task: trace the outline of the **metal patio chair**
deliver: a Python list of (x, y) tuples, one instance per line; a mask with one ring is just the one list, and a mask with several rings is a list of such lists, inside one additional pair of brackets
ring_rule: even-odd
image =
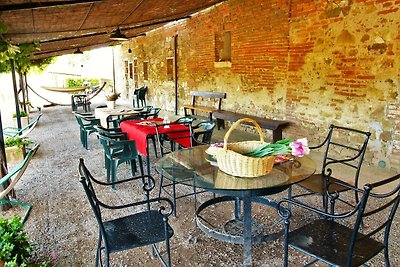
[[(330, 200), (330, 211), (319, 210), (293, 199), (284, 199), (278, 203), (278, 212), (285, 221), (284, 254), (284, 266), (288, 266), (288, 247), (315, 258), (305, 266), (309, 266), (316, 262), (321, 261), (331, 266), (361, 266), (383, 251), (386, 266), (390, 266), (389, 255), (389, 239), (391, 227), (399, 204), (400, 180), (400, 173), (390, 178), (371, 184), (367, 184), (361, 189), (339, 182), (332, 182), (329, 186), (336, 184), (360, 195), (359, 201), (352, 207), (344, 205), (347, 209), (343, 209), (337, 205), (341, 195), (349, 192), (336, 192), (332, 194), (326, 193)], [(290, 220), (296, 220), (291, 218), (291, 212), (298, 207), (301, 213), (308, 212), (318, 215), (315, 220), (292, 231), (289, 230)], [(389, 192), (386, 191), (389, 184), (394, 185), (395, 189)], [(285, 208), (291, 205), (291, 210)], [(363, 227), (364, 223), (369, 227)]]
[[(83, 159), (80, 159), (79, 168), (80, 179), (98, 224), (99, 228), (99, 233), (95, 266), (103, 266), (102, 254), (104, 254), (104, 264), (106, 267), (110, 266), (110, 254), (116, 252), (137, 248), (150, 245), (154, 255), (158, 257), (163, 266), (171, 266), (170, 245), (170, 239), (174, 233), (168, 222), (168, 218), (173, 210), (173, 204), (168, 198), (150, 198), (150, 194), (155, 184), (154, 179), (150, 176), (142, 176), (134, 177), (112, 183), (104, 183), (94, 178), (85, 165)], [(144, 199), (133, 202), (112, 205), (105, 202), (96, 195), (95, 188), (102, 187), (112, 186), (127, 183), (136, 183), (144, 192)], [(105, 210), (115, 210), (110, 220), (104, 220), (102, 213)], [(159, 250), (160, 243), (165, 243), (166, 256), (164, 260)], [(135, 208), (133, 213), (131, 207)], [(124, 213), (120, 212), (123, 210), (127, 211)]]
[[(323, 142), (318, 146), (310, 147), (313, 150), (325, 147), (321, 173), (314, 174), (309, 178), (304, 181), (296, 185), (298, 185), (307, 191), (307, 193), (293, 195), (292, 188), (289, 191), (289, 197), (294, 198), (302, 197), (308, 195), (317, 194), (322, 196), (322, 204), (325, 209), (327, 206), (327, 195), (324, 193), (329, 189), (329, 193), (345, 191), (347, 188), (339, 185), (336, 181), (343, 182), (343, 178), (336, 176), (332, 176), (332, 168), (340, 168), (342, 171), (345, 170), (347, 174), (350, 174), (352, 178), (351, 185), (358, 187), (359, 176), (370, 135), (369, 132), (362, 131), (345, 127), (331, 125), (327, 136)], [(358, 202), (358, 195), (355, 193), (355, 201)], [(327, 186), (332, 182), (333, 186)], [(351, 140), (358, 140), (351, 142), (349, 139), (352, 138)]]
[[(198, 131), (196, 137), (202, 137), (199, 139), (195, 139), (195, 133), (191, 125), (191, 121), (186, 121), (184, 122), (175, 122), (167, 124), (157, 125), (156, 128), (156, 132), (157, 140), (161, 156), (163, 156), (172, 152), (175, 151), (175, 144), (178, 144), (178, 148), (191, 148), (192, 146), (202, 144), (203, 140), (207, 141), (209, 136), (208, 133), (214, 129), (215, 123), (210, 123), (206, 122), (195, 129), (203, 128), (203, 131)], [(207, 192), (205, 191), (197, 191), (195, 186), (193, 188), (193, 192), (188, 193), (177, 196), (176, 189), (177, 182), (176, 181), (165, 183), (163, 175), (160, 176), (159, 194), (159, 198), (163, 191), (173, 199), (174, 207), (175, 207), (173, 214), (176, 218), (176, 201), (181, 198), (190, 196), (194, 195), (195, 210), (197, 206), (197, 200), (196, 195), (200, 193)], [(186, 130), (180, 130), (166, 134), (160, 134), (159, 127), (163, 127), (166, 125), (184, 125), (188, 127)], [(184, 145), (179, 144), (182, 139), (188, 139), (189, 141), (186, 140)], [(171, 188), (172, 192), (166, 189)], [(207, 132), (204, 128), (208, 128)], [(202, 138), (206, 136), (205, 140)]]

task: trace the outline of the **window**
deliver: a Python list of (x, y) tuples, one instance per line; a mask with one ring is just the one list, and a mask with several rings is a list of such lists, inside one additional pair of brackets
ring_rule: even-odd
[(217, 62), (224, 61), (231, 61), (231, 33), (230, 31), (226, 31), (221, 34), (222, 35), (216, 34), (215, 37), (215, 54), (216, 60)]
[(133, 65), (131, 61), (129, 64), (129, 78), (132, 79), (133, 79)]
[(125, 79), (127, 80), (129, 76), (129, 62), (127, 61), (123, 62), (125, 63)]
[(174, 80), (174, 68), (173, 64), (174, 62), (173, 58), (169, 58), (168, 60), (167, 58), (167, 80), (171, 81)]
[(149, 63), (148, 61), (144, 61), (143, 64), (143, 79), (147, 81), (148, 79), (148, 63)]
[(133, 66), (133, 77), (135, 84), (135, 88), (138, 88), (138, 60), (136, 59), (134, 59)]

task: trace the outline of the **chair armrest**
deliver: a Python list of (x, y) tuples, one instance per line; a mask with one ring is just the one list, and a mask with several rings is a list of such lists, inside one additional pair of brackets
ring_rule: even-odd
[[(174, 206), (171, 200), (167, 198), (163, 197), (159, 197), (161, 198), (152, 198), (148, 200), (146, 200), (119, 205), (108, 205), (98, 200), (100, 206), (104, 208), (111, 209), (123, 209), (132, 207), (143, 206), (147, 206), (151, 203), (159, 203), (160, 205), (158, 209), (158, 210), (163, 216), (168, 217), (172, 214)], [(168, 204), (168, 206), (167, 207), (160, 202), (164, 202)]]
[(285, 219), (289, 219), (291, 216), (291, 208), (287, 207), (283, 205), (292, 206), (293, 205), (309, 211), (316, 214), (329, 219), (343, 219), (349, 217), (359, 210), (360, 202), (352, 209), (346, 212), (340, 213), (336, 213), (332, 214), (307, 205), (303, 203), (293, 199), (289, 199), (285, 198), (281, 200), (280, 200), (277, 205), (277, 211), (279, 215), (280, 216)]

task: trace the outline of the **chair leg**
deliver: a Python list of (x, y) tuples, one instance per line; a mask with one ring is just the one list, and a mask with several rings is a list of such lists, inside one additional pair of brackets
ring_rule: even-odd
[(102, 236), (99, 230), (98, 246), (97, 247), (96, 257), (95, 266), (97, 267), (99, 264), (99, 259), (101, 262), (101, 248)]
[(143, 161), (140, 155), (138, 157), (139, 169), (141, 177), (142, 176), (144, 175), (143, 162)]
[(135, 176), (136, 170), (137, 172), (136, 164), (136, 160), (134, 159), (129, 162), (131, 170), (131, 175), (134, 176)]
[(176, 216), (176, 187), (175, 189), (176, 182), (174, 182), (172, 183), (173, 197), (173, 202), (174, 208), (173, 212), (175, 218)]
[[(111, 171), (110, 169), (111, 179), (111, 183), (113, 183), (116, 181), (116, 174), (117, 166), (117, 162), (113, 160), (112, 159), (110, 163)], [(113, 184), (112, 187), (112, 189), (115, 189), (115, 185)]]
[(163, 175), (161, 175), (160, 180), (159, 190), (158, 197), (159, 199), (161, 196), (161, 194), (163, 186), (163, 182), (164, 178), (163, 180)]

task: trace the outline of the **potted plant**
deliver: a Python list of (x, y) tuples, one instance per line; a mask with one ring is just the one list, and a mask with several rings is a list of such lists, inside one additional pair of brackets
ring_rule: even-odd
[(12, 217), (14, 218), (8, 219), (4, 218), (0, 218), (0, 266), (10, 267), (23, 266), (47, 266), (47, 262), (39, 263), (31, 263), (31, 254), (33, 247), (33, 245), (29, 243), (28, 237), (26, 233), (23, 229), (24, 225), (21, 218), (17, 216)]
[(26, 138), (22, 138), (18, 136), (14, 137), (6, 138), (4, 142), (5, 146), (7, 161), (11, 163), (17, 163), (23, 161), (26, 155), (26, 151), (25, 146), (30, 144), (33, 142), (32, 141)]
[[(20, 113), (21, 124), (21, 128), (22, 128), (26, 127), (29, 123), (29, 119), (28, 115), (25, 111), (21, 110)], [(14, 121), (17, 128), (17, 124), (16, 120), (17, 114), (15, 113), (14, 112), (13, 117)]]
[(115, 107), (115, 101), (120, 97), (120, 93), (115, 93), (115, 92), (109, 95), (106, 95), (107, 107), (107, 108), (112, 109), (116, 108)]

